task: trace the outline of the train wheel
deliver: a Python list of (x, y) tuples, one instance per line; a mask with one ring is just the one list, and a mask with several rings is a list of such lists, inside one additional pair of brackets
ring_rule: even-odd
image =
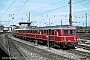
[(54, 47), (54, 43), (52, 42), (50, 42), (50, 46), (53, 47)]
[(38, 40), (35, 40), (35, 46), (39, 45), (38, 44)]
[(73, 45), (69, 47), (72, 49), (75, 49), (75, 46)]
[(61, 46), (59, 42), (58, 43), (58, 48), (61, 48)]
[(68, 49), (68, 46), (67, 46), (63, 44), (61, 47), (63, 49)]

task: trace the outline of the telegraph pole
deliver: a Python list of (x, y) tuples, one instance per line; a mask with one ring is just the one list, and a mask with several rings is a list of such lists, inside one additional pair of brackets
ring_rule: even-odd
[[(29, 12), (28, 21), (30, 23), (30, 14)], [(30, 25), (30, 24), (28, 24), (28, 28)]]
[(62, 26), (62, 19), (60, 23), (61, 23)]
[[(50, 32), (50, 28), (48, 30), (47, 41), (48, 48), (50, 48), (50, 37), (49, 39)], [(50, 23), (50, 18), (49, 21), (49, 27), (51, 26)]]
[(83, 26), (84, 28), (84, 24), (83, 22)]
[(29, 18), (28, 19), (30, 23), (30, 12), (29, 14)]
[(86, 17), (86, 29), (87, 27), (87, 13), (85, 13)]
[(72, 0), (70, 0), (69, 3), (70, 7), (68, 8), (70, 9), (69, 12), (69, 25), (72, 26)]

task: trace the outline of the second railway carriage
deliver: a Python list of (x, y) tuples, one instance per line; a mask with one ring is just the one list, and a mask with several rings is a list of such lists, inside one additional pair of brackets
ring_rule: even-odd
[(38, 27), (32, 28), (20, 29), (16, 29), (12, 31), (13, 35), (17, 37), (24, 38), (31, 38), (38, 41), (38, 42), (47, 43), (48, 40), (50, 42), (50, 46), (56, 46), (64, 48), (73, 47), (74, 47), (79, 43), (77, 41), (76, 28), (71, 26), (47, 26), (45, 27)]
[(78, 28), (77, 33), (90, 33), (90, 29), (79, 29)]

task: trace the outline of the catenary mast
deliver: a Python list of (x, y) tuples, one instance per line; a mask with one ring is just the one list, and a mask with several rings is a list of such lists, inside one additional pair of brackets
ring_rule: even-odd
[(72, 0), (70, 0), (69, 3), (69, 25), (72, 26)]

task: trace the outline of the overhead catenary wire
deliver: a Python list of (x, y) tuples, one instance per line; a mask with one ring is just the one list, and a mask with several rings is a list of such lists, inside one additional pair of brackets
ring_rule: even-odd
[[(63, 16), (65, 17), (69, 15), (66, 14), (64, 15), (59, 15), (57, 16), (53, 15), (53, 17), (49, 18), (52, 19)], [(80, 13), (84, 12), (84, 13), (88, 11), (78, 11), (80, 12), (73, 12), (72, 15), (76, 13)], [(44, 18), (42, 19), (44, 20), (49, 19), (47, 18), (48, 17)], [(88, 12), (89, 11), (90, 11), (89, 9)], [(76, 19), (76, 18), (75, 17), (75, 19)]]
[[(70, 5), (65, 5), (63, 6), (50, 10), (39, 14), (33, 15), (33, 17), (44, 14), (55, 10), (62, 8), (69, 6)], [(82, 0), (78, 1), (74, 3), (71, 4), (76, 4), (84, 1), (86, 0)]]
[[(84, 12), (90, 11), (90, 9), (85, 11), (79, 11), (71, 13), (73, 14), (80, 13), (81, 15), (82, 12), (86, 13)], [(67, 16), (67, 14), (63, 14), (65, 15), (58, 15), (60, 16), (53, 15), (53, 17), (50, 17), (52, 18), (50, 19), (55, 18), (62, 16)], [(85, 4), (77, 5), (79, 6), (87, 4), (86, 2)], [(45, 20), (49, 18), (47, 17), (45, 18), (42, 19)], [(88, 2), (88, 4), (89, 4), (89, 3)]]
[[(13, 2), (8, 9), (4, 12), (0, 18), (2, 17), (11, 6), (16, 0), (14, 1)], [(52, 10), (42, 13), (42, 14), (55, 10), (60, 9), (58, 8)], [(54, 3), (50, 4), (52, 5), (56, 3), (63, 1), (61, 0), (59, 1), (58, 1)], [(22, 6), (20, 10), (17, 12), (15, 16), (17, 15), (22, 8), (24, 6)], [(83, 0), (82, 1), (78, 1), (81, 2), (85, 0)], [(76, 3), (78, 3), (77, 1)], [(27, 2), (27, 1), (26, 0), (26, 2)], [(63, 5), (63, 7), (64, 7), (64, 6)], [(62, 8), (62, 7), (61, 6), (61, 8)], [(40, 14), (39, 13), (39, 15), (40, 15)], [(34, 16), (35, 16), (35, 15), (34, 14)]]
[[(28, 0), (24, 3), (24, 4), (18, 11), (14, 16), (14, 17), (17, 16), (17, 15), (21, 10), (25, 4), (26, 4)], [(63, 1), (61, 0), (59, 1), (58, 1), (54, 3), (50, 4), (51, 5), (52, 5), (61, 1)], [(23, 1), (22, 0), (22, 2), (23, 2)]]
[[(41, 7), (34, 10), (31, 10), (30, 12), (36, 11), (34, 11), (39, 9), (47, 7), (47, 6), (43, 6), (43, 7)], [(54, 3), (52, 3), (48, 5), (55, 5), (57, 3), (61, 2), (62, 0), (58, 1)], [(65, 1), (63, 0), (63, 1)]]
[[(20, 7), (22, 4), (22, 3), (21, 1), (20, 5), (14, 14), (14, 16), (17, 16), (20, 11), (21, 13), (21, 9), (24, 7), (20, 8)], [(42, 15), (46, 13), (47, 14), (49, 12), (55, 11), (52, 9), (51, 10), (44, 12), (40, 13), (42, 14), (37, 15), (37, 14), (33, 15), (34, 18), (35, 16), (35, 15), (39, 16), (40, 15)], [(80, 13), (85, 12), (87, 11), (78, 11), (80, 12), (77, 11), (71, 14), (82, 12)], [(71, 3), (77, 5), (76, 3), (81, 2), (86, 0), (80, 0), (82, 1), (78, 1), (75, 3)], [(68, 14), (64, 15), (60, 15), (59, 17), (62, 16), (66, 16)], [(60, 9), (58, 6), (55, 10)], [(53, 5), (57, 3), (56, 1), (56, 3), (52, 3), (51, 5)], [(52, 18), (54, 18), (58, 17), (56, 15), (55, 17)], [(84, 5), (83, 3), (81, 6)], [(63, 6), (60, 7), (63, 8)], [(65, 7), (67, 7), (66, 5)], [(24, 4), (24, 3), (23, 2), (23, 4)], [(78, 6), (79, 6), (79, 5), (78, 4)], [(47, 6), (47, 8), (48, 8), (48, 7)], [(4, 12), (4, 14), (5, 14), (5, 13)], [(47, 17), (47, 19), (48, 19), (48, 18)]]
[[(3, 14), (5, 15), (9, 15), (10, 14)], [(2, 14), (4, 13), (0, 13), (1, 14)]]
[(10, 8), (15, 2), (17, 0), (14, 0), (10, 6), (8, 8), (0, 17), (1, 18)]
[(64, 5), (66, 6), (62, 6), (51, 10), (38, 14), (33, 16), (33, 17), (36, 16), (44, 14), (55, 10), (68, 6), (69, 5)]
[(28, 0), (25, 1), (25, 2), (15, 15), (14, 17), (17, 16), (17, 15), (21, 10), (28, 1)]
[(84, 5), (82, 6), (89, 5), (90, 4), (89, 2), (84, 4), (78, 5), (81, 6)]
[(22, 0), (22, 1), (15, 11), (14, 15), (16, 12), (17, 12), (24, 1), (25, 0)]
[[(88, 5), (88, 7), (90, 3), (88, 3), (90, 2), (86, 3), (74, 6), (72, 6), (77, 8), (78, 6), (79, 9), (84, 7), (84, 8), (88, 8), (85, 6)], [(82, 10), (84, 9), (80, 9)], [(89, 9), (90, 11), (90, 8)]]
[(2, 7), (0, 11), (2, 11), (2, 10), (8, 2), (8, 0), (7, 0), (3, 6)]
[[(87, 12), (85, 11), (79, 11), (80, 13), (83, 12)], [(53, 18), (57, 18), (55, 17), (50, 17), (51, 20)], [(80, 0), (79, 2), (73, 3), (75, 4), (81, 2)], [(64, 15), (61, 15), (59, 16), (58, 17), (62, 16), (66, 16)], [(44, 20), (49, 18), (47, 18), (47, 17), (42, 20)], [(41, 17), (44, 17), (42, 15), (41, 13)], [(79, 13), (77, 12), (72, 12), (75, 13)], [(85, 4), (87, 4), (86, 2)], [(74, 19), (76, 19), (75, 17)], [(53, 14), (53, 16), (54, 16), (54, 15)]]

